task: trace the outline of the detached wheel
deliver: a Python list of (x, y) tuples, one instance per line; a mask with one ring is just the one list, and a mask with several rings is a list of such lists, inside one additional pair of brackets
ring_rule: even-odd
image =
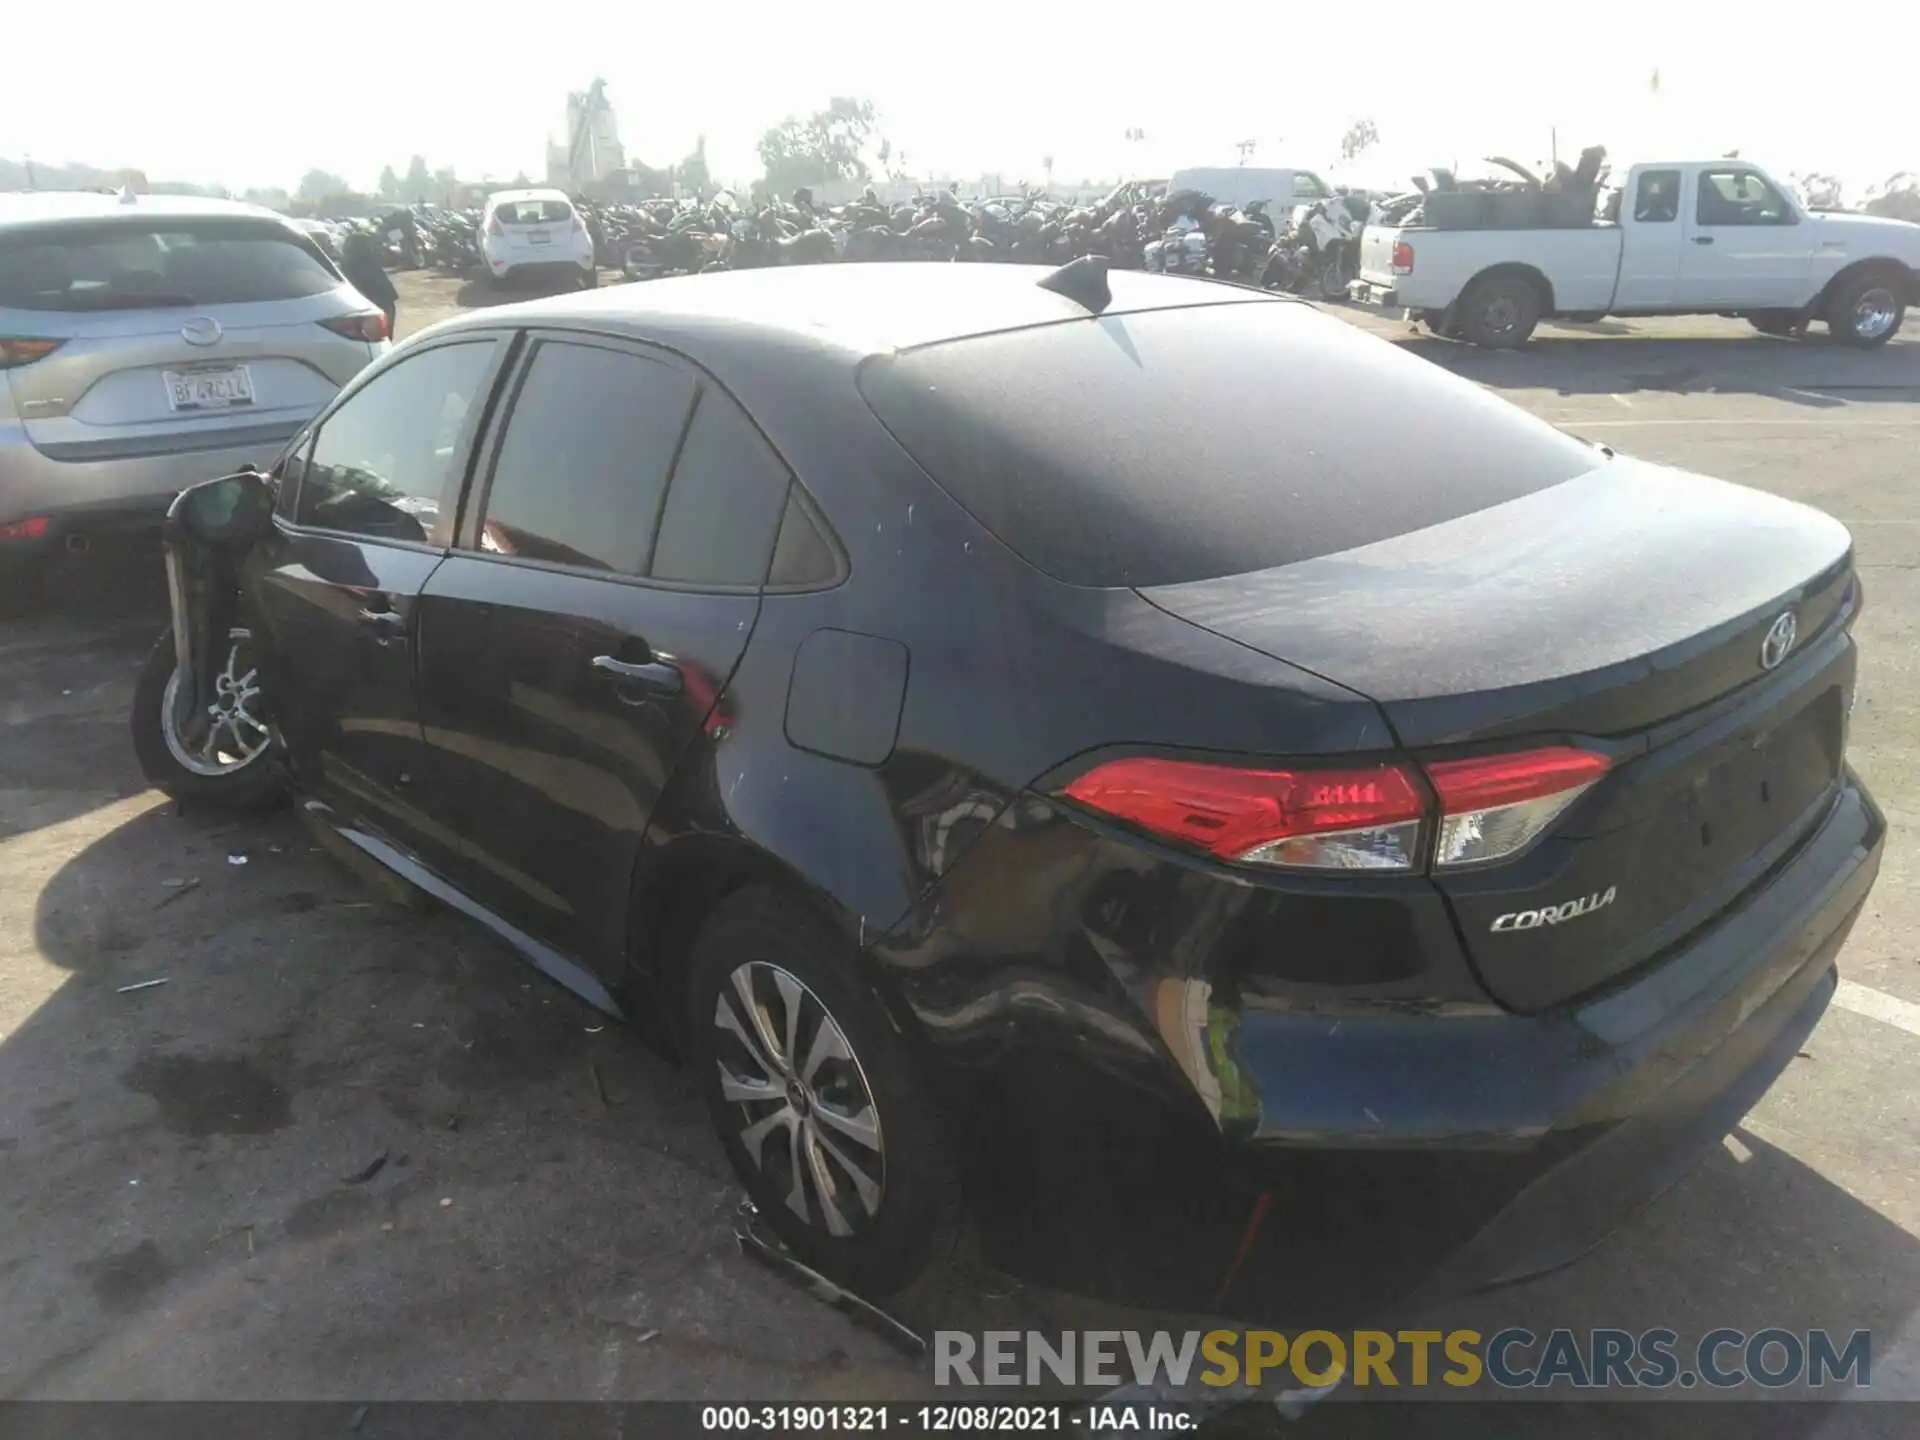
[(1835, 342), (1857, 348), (1878, 348), (1897, 334), (1904, 320), (1903, 280), (1887, 274), (1875, 272), (1862, 275), (1842, 284), (1831, 295), (1824, 315)]
[(946, 1208), (940, 1143), (914, 1066), (880, 1003), (853, 978), (839, 943), (801, 906), (766, 889), (732, 895), (717, 908), (695, 941), (688, 979), (688, 1031), (693, 1070), (735, 1171), (767, 1222), (801, 1261), (866, 1294), (894, 1291), (920, 1273)]
[(172, 631), (163, 634), (146, 661), (136, 686), (131, 721), (133, 747), (144, 775), (152, 784), (183, 804), (237, 812), (262, 809), (282, 799), (284, 791), (252, 658), (250, 631), (234, 628), (216, 683), (217, 697), (204, 719), (182, 713), (181, 686), (186, 682), (176, 663)]
[(1458, 304), (1457, 325), (1463, 337), (1476, 345), (1488, 348), (1515, 348), (1524, 344), (1531, 336), (1541, 315), (1542, 303), (1538, 289), (1528, 280), (1518, 276), (1495, 276), (1477, 281)]

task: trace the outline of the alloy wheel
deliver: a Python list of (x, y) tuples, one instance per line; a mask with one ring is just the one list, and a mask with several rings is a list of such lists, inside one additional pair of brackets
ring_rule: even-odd
[(169, 678), (161, 702), (161, 729), (168, 750), (176, 762), (192, 773), (205, 776), (227, 775), (256, 761), (270, 746), (271, 733), (261, 711), (259, 678), (251, 658), (250, 632), (242, 629), (231, 630), (225, 662), (215, 681), (215, 698), (207, 708), (206, 727), (193, 726), (190, 734), (179, 703), (182, 674), (178, 667)]
[(885, 1182), (885, 1153), (879, 1118), (868, 1083), (845, 1033), (818, 996), (798, 978), (775, 964), (755, 961), (736, 967), (717, 994), (713, 1019), (720, 1094), (738, 1110), (737, 1139), (752, 1164), (798, 1219), (837, 1238), (855, 1237), (871, 1225), (881, 1206)]

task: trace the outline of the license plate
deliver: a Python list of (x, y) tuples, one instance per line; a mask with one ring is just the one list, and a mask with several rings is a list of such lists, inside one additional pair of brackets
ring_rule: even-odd
[(551, 240), (548, 232), (541, 230), (529, 232), (528, 238), (531, 244), (547, 244)]
[(221, 411), (252, 405), (255, 399), (249, 372), (245, 366), (230, 366), (179, 371), (169, 370), (163, 372), (169, 406), (175, 412)]

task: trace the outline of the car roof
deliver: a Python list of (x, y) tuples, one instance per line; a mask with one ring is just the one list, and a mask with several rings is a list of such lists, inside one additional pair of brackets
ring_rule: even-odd
[(265, 207), (213, 197), (162, 195), (132, 195), (86, 191), (32, 191), (0, 193), (0, 230), (84, 220), (135, 223), (215, 217), (245, 217), (286, 223), (286, 217)]
[[(454, 329), (549, 325), (627, 333), (672, 344), (686, 342), (696, 359), (719, 359), (727, 352), (774, 339), (833, 349), (851, 360), (1004, 331), (1090, 318), (1083, 305), (1037, 284), (1050, 271), (1021, 265), (896, 262), (787, 267), (721, 272), (624, 285), (475, 312), (433, 327), (433, 334)], [(1108, 276), (1113, 298), (1103, 315), (1220, 304), (1294, 303), (1246, 286), (1117, 270)]]

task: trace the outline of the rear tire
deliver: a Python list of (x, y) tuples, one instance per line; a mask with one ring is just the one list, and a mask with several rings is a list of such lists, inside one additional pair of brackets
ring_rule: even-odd
[[(177, 670), (172, 629), (163, 633), (146, 661), (137, 682), (130, 721), (134, 752), (148, 781), (185, 806), (200, 806), (233, 814), (266, 809), (282, 800), (287, 792), (271, 738), (255, 753), (238, 763), (220, 767), (190, 761), (183, 741), (168, 739), (173, 727), (167, 716), (169, 686)], [(243, 656), (247, 631), (235, 630), (232, 655)]]
[(1518, 348), (1526, 343), (1538, 323), (1543, 307), (1539, 291), (1531, 281), (1517, 275), (1496, 275), (1476, 281), (1459, 303), (1458, 325), (1464, 338), (1483, 348)]
[(1904, 293), (1908, 277), (1877, 271), (1871, 271), (1840, 284), (1830, 296), (1823, 314), (1834, 342), (1856, 348), (1876, 348), (1892, 340), (1903, 324), (1905, 309)]
[(735, 1171), (768, 1225), (803, 1263), (866, 1294), (899, 1289), (921, 1272), (947, 1209), (946, 1157), (916, 1067), (884, 1007), (850, 970), (851, 945), (833, 936), (805, 907), (771, 889), (749, 889), (722, 900), (701, 929), (689, 960), (686, 1018), (690, 1066)]
[(597, 266), (585, 270), (581, 276), (580, 287), (584, 290), (591, 290), (597, 288), (599, 281), (598, 270)]

